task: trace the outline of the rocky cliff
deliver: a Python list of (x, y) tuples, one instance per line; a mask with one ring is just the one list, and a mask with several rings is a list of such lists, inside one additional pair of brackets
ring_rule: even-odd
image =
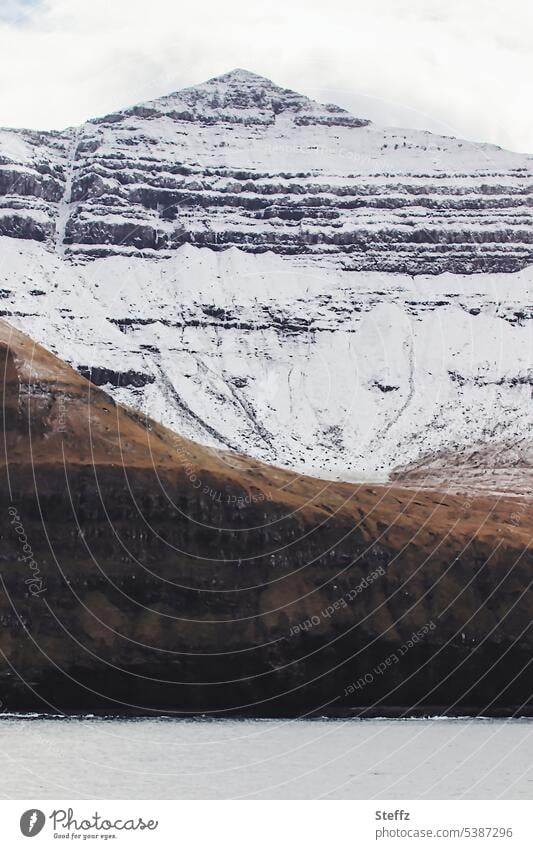
[(322, 105), (249, 72), (236, 70), (195, 87), (91, 121), (62, 134), (4, 130), (0, 135), (0, 234), (41, 241), (75, 259), (114, 254), (165, 256), (185, 243), (217, 250), (235, 246), (245, 251), (295, 255), (347, 269), (423, 274), (515, 271), (533, 262), (531, 224), (532, 158), (485, 145), (419, 132), (378, 127), (331, 104)]
[(14, 328), (0, 324), (2, 406), (1, 502), (0, 689), (3, 710), (146, 712), (273, 715), (430, 712), (531, 713), (531, 502), (522, 497), (456, 496), (434, 490), (324, 482), (260, 464), (238, 455), (206, 449), (115, 403), (109, 396)]

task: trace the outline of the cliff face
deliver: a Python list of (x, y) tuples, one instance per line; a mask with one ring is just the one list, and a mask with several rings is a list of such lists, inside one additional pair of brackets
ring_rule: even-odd
[(406, 488), (330, 483), (296, 475), (229, 453), (205, 449), (114, 403), (106, 394), (7, 324), (0, 327), (0, 364), (3, 379), (2, 530), (0, 615), (1, 689), (4, 709), (200, 712), (232, 712), (264, 715), (374, 711), (527, 712), (531, 710), (528, 665), (531, 652), (530, 579), (532, 562), (530, 501), (521, 497), (461, 496)]
[(0, 235), (7, 235), (17, 239), (32, 240), (44, 243), (50, 248), (55, 246), (60, 206), (65, 202), (66, 179), (70, 166), (69, 158), (72, 151), (72, 133), (69, 129), (63, 133), (51, 132), (41, 132), (0, 129)]
[(302, 256), (321, 266), (332, 263), (344, 269), (421, 274), (517, 271), (532, 262), (531, 211), (531, 157), (505, 152), (498, 148), (420, 132), (380, 128), (333, 105), (322, 105), (249, 72), (237, 70), (192, 88), (93, 121), (62, 134), (3, 130), (0, 139), (0, 233), (17, 238), (39, 240), (76, 259), (118, 254), (165, 256), (185, 243), (218, 250), (234, 246), (248, 252), (273, 251), (280, 254)]

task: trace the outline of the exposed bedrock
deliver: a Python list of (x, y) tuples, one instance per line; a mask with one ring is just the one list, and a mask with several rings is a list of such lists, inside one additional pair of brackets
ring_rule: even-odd
[[(165, 256), (186, 243), (215, 250), (238, 247), (247, 252), (303, 256), (320, 265), (331, 263), (346, 269), (422, 274), (496, 272), (513, 272), (533, 263), (531, 231), (532, 175), (531, 156), (506, 152), (494, 146), (468, 142), (424, 132), (377, 127), (330, 104), (322, 105), (249, 72), (238, 70), (146, 104), (87, 122), (80, 129), (56, 133), (5, 130), (0, 132), (0, 233), (16, 238), (45, 240), (50, 247), (65, 246), (67, 256), (83, 260), (116, 254)], [(13, 210), (29, 220), (24, 228)]]

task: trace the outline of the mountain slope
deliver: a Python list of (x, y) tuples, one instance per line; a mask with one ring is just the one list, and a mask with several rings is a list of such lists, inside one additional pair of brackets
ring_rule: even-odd
[(120, 406), (32, 340), (2, 322), (0, 326), (3, 432), (0, 497), (3, 512), (0, 605), (0, 680), (4, 710), (205, 713), (230, 713), (269, 715), (438, 712), (530, 713), (529, 662), (531, 654), (531, 501), (525, 498), (459, 497), (432, 491), (323, 482), (199, 446)]
[(0, 279), (1, 313), (121, 400), (195, 440), (324, 477), (383, 478), (396, 466), (416, 461), (422, 455), (493, 442), (516, 441), (527, 437), (532, 427), (533, 280), (530, 268), (513, 275), (416, 277), (314, 271), (270, 254), (252, 257), (236, 250), (219, 253), (185, 246), (171, 259), (156, 263), (136, 258), (108, 258), (74, 268), (34, 243), (4, 239)]
[(391, 477), (393, 481), (405, 486), (413, 486), (419, 489), (437, 489), (450, 492), (469, 494), (484, 492), (521, 494), (529, 497), (533, 490), (533, 447), (530, 430), (527, 436), (517, 440), (510, 439), (502, 443), (494, 442), (486, 444), (479, 444), (474, 447), (464, 447), (458, 451), (441, 451), (435, 455), (423, 456), (413, 463), (395, 470)]
[(121, 253), (160, 257), (186, 243), (218, 250), (233, 246), (252, 252), (272, 251), (349, 269), (424, 274), (516, 271), (532, 262), (531, 212), (532, 158), (429, 133), (379, 128), (332, 105), (323, 106), (252, 73), (238, 70), (175, 94), (94, 120), (62, 134), (3, 130), (0, 136), (0, 233), (13, 237), (37, 239), (76, 259)]
[(123, 402), (200, 442), (322, 477), (383, 479), (394, 469), (430, 455), (524, 440), (532, 427), (533, 283), (531, 268), (531, 157), (424, 133), (382, 129), (330, 105), (322, 105), (241, 69), (163, 98), (92, 121), (63, 133), (0, 131), (0, 313)]

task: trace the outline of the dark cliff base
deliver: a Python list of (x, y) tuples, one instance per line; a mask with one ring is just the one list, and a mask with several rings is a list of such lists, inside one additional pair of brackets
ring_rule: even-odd
[[(500, 654), (484, 655), (480, 665), (478, 655), (467, 657), (452, 649), (436, 656), (436, 651), (419, 653), (404, 669), (387, 682), (387, 686), (368, 687), (363, 700), (339, 697), (352, 675), (325, 673), (321, 664), (311, 662), (299, 667), (295, 664), (287, 676), (273, 675), (273, 682), (241, 681), (237, 684), (207, 686), (202, 682), (196, 682), (191, 668), (179, 670), (193, 683), (161, 683), (151, 680), (155, 677), (168, 682), (173, 670), (165, 665), (124, 669), (117, 675), (105, 670), (96, 671), (71, 667), (67, 674), (52, 670), (42, 681), (25, 683), (2, 679), (3, 713), (22, 713), (117, 716), (158, 716), (261, 717), (266, 718), (326, 716), (367, 718), (384, 717), (399, 718), (433, 716), (532, 717), (531, 678), (525, 671), (529, 658), (523, 653), (513, 660), (510, 670)], [(224, 664), (221, 669), (228, 674), (243, 674), (236, 665)], [(480, 669), (487, 674), (483, 683), (472, 688), (472, 682)], [(295, 692), (279, 693), (283, 682), (298, 686)], [(435, 678), (446, 677), (448, 685), (435, 686)], [(321, 676), (321, 684), (305, 684), (317, 674)], [(419, 672), (415, 665), (417, 661), (427, 666), (426, 672)], [(218, 662), (213, 661), (210, 671), (219, 670)], [(462, 672), (456, 672), (457, 663), (463, 663)]]
[[(412, 542), (400, 555), (382, 542), (368, 544), (357, 527), (344, 516), (317, 527), (301, 514), (296, 526), (275, 503), (252, 505), (232, 516), (237, 526), (221, 533), (225, 511), (208, 497), (190, 496), (173, 473), (119, 469), (10, 467), (11, 501), (6, 484), (0, 506), (7, 528), (2, 540), (0, 609), (1, 635), (0, 694), (3, 712), (24, 711), (137, 715), (290, 716), (533, 715), (532, 645), (529, 606), (532, 556), (515, 550), (467, 544), (460, 538), (426, 550)], [(40, 585), (27, 586), (32, 573), (20, 558), (20, 540), (12, 524), (13, 503), (39, 569)]]

